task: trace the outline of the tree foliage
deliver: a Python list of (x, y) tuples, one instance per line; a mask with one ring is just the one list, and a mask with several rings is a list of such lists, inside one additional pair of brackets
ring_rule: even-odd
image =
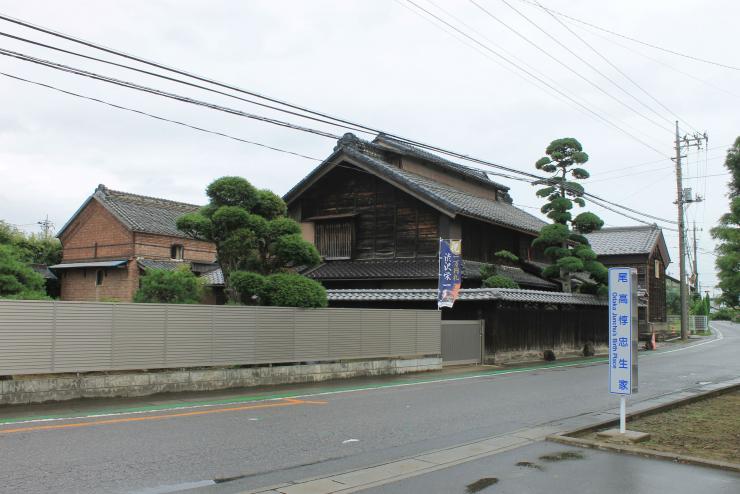
[(0, 220), (0, 244), (10, 245), (14, 247), (17, 254), (23, 262), (50, 265), (57, 264), (61, 261), (62, 253), (61, 244), (58, 239), (51, 237), (45, 237), (39, 234), (26, 234), (4, 221)]
[[(483, 282), (482, 285), (489, 288), (519, 288), (519, 285), (510, 277), (500, 273), (497, 266), (492, 264), (486, 264), (481, 267), (480, 271)], [(515, 265), (519, 262), (519, 258), (514, 254), (506, 249), (502, 249), (494, 253), (494, 258), (497, 264), (508, 265)]]
[(576, 272), (587, 272), (595, 282), (594, 286), (583, 285), (584, 292), (603, 293), (603, 286), (607, 281), (607, 269), (596, 260), (596, 256), (584, 235), (600, 229), (604, 223), (595, 213), (583, 212), (574, 217), (572, 211), (575, 205), (583, 207), (587, 204), (584, 198), (585, 188), (575, 180), (582, 180), (591, 176), (583, 166), (588, 160), (588, 155), (584, 152), (580, 143), (575, 138), (564, 138), (553, 140), (546, 149), (546, 156), (538, 160), (534, 166), (539, 170), (551, 174), (544, 182), (545, 186), (537, 191), (537, 196), (547, 200), (540, 210), (554, 223), (543, 226), (533, 244), (544, 247), (545, 256), (553, 263), (542, 271), (544, 276), (562, 280), (565, 291), (571, 291), (572, 274)]
[(0, 298), (29, 299), (48, 299), (45, 289), (45, 279), (28, 265), (34, 263), (45, 264), (57, 264), (61, 258), (61, 246), (58, 240), (54, 238), (45, 238), (39, 235), (27, 235), (4, 221), (0, 221)]
[(141, 279), (141, 285), (134, 297), (134, 302), (147, 303), (190, 304), (200, 303), (204, 288), (201, 280), (185, 265), (180, 268), (175, 270), (149, 269)]
[(509, 277), (499, 274), (495, 274), (490, 276), (483, 280), (483, 286), (490, 288), (519, 288), (519, 286), (514, 280)]
[[(301, 266), (308, 267), (317, 265), (320, 261), (319, 253), (313, 245), (302, 238), (299, 224), (286, 216), (287, 207), (280, 197), (268, 190), (258, 190), (242, 177), (222, 177), (211, 183), (205, 190), (211, 202), (197, 212), (184, 215), (178, 219), (177, 225), (180, 230), (191, 236), (211, 241), (216, 245), (218, 259), (224, 275), (227, 296), (231, 302), (270, 305), (277, 305), (289, 302), (293, 306), (307, 306), (294, 297), (270, 295), (274, 293), (289, 293), (288, 289), (267, 291), (272, 275), (288, 273)], [(307, 295), (312, 297), (315, 291), (325, 291), (318, 282), (296, 275), (295, 282), (304, 287), (311, 283), (312, 288)]]
[(10, 244), (0, 244), (0, 298), (25, 299), (42, 299), (47, 298), (44, 286), (45, 282), (44, 278), (29, 266), (17, 248)]
[(719, 302), (732, 309), (740, 308), (740, 137), (738, 137), (733, 145), (727, 152), (725, 165), (731, 174), (728, 197), (730, 201), (729, 211), (720, 218), (718, 225), (711, 230), (712, 237), (718, 241), (716, 249), (717, 254), (716, 265), (719, 281), (718, 285), (722, 292), (719, 298)]

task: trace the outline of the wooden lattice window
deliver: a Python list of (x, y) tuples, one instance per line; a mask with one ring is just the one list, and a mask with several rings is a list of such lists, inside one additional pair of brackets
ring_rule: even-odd
[(337, 221), (317, 222), (315, 225), (315, 243), (318, 250), (322, 257), (326, 259), (352, 259), (352, 253), (354, 230), (353, 222), (350, 220)]

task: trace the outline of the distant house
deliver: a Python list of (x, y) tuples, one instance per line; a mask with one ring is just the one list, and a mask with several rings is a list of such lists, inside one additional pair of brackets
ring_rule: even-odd
[(324, 263), (303, 273), (323, 283), (328, 289), (342, 289), (435, 288), (438, 275), (438, 243), (440, 238), (462, 239), (462, 254), (464, 261), (463, 288), (480, 288), (482, 280), (480, 270), (483, 265), (496, 262), (494, 252), (505, 249), (517, 255), (523, 262), (499, 266), (499, 272), (510, 277), (524, 289), (557, 290), (558, 285), (539, 276), (541, 270), (527, 261), (543, 260), (542, 254), (530, 245), (545, 222), (513, 205), (506, 186), (493, 181), (485, 172), (452, 162), (381, 134), (370, 143), (347, 133), (338, 142), (332, 154), (284, 196), (291, 217), (299, 222), (305, 239), (316, 244)]
[(93, 194), (86, 200), (58, 233), (63, 249), (62, 263), (49, 267), (60, 279), (61, 299), (75, 301), (131, 301), (138, 288), (141, 275), (149, 268), (172, 269), (185, 265), (197, 273), (206, 273), (217, 268), (215, 246), (209, 242), (189, 238), (177, 229), (175, 220), (183, 214), (196, 211), (200, 206), (111, 190), (100, 184)]
[(640, 226), (605, 228), (587, 235), (589, 241), (600, 262), (609, 267), (632, 267), (637, 269), (638, 281), (638, 292), (641, 298), (647, 302), (638, 309), (638, 317), (641, 334), (649, 332), (649, 323), (663, 323), (667, 322), (666, 299), (666, 269), (671, 261), (662, 231), (657, 225)]

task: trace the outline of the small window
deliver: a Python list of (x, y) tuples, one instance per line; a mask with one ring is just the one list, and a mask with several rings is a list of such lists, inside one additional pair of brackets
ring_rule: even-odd
[(184, 249), (183, 245), (177, 244), (175, 244), (171, 246), (171, 259), (178, 260), (182, 260), (184, 256)]
[(661, 274), (661, 264), (660, 260), (656, 259), (654, 260), (654, 264), (655, 278), (660, 278)]
[(105, 274), (104, 270), (100, 269), (96, 271), (96, 286), (102, 286), (104, 280)]
[(352, 255), (353, 237), (353, 221), (330, 221), (316, 223), (315, 228), (315, 244), (321, 256), (327, 259), (351, 259)]

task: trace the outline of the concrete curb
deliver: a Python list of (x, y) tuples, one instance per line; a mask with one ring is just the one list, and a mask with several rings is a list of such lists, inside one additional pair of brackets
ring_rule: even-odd
[[(574, 437), (570, 436), (584, 433), (619, 424), (619, 418), (602, 421), (583, 427), (564, 432), (557, 433), (547, 436), (546, 440), (572, 446), (584, 447), (606, 451), (611, 451), (650, 458), (714, 468), (740, 473), (740, 463), (734, 463), (648, 449), (630, 445), (623, 445)], [(628, 414), (628, 419), (634, 419), (677, 408), (688, 404), (707, 399), (740, 389), (740, 382), (737, 379), (723, 383), (719, 383), (712, 389), (694, 394), (685, 398), (650, 407)]]

